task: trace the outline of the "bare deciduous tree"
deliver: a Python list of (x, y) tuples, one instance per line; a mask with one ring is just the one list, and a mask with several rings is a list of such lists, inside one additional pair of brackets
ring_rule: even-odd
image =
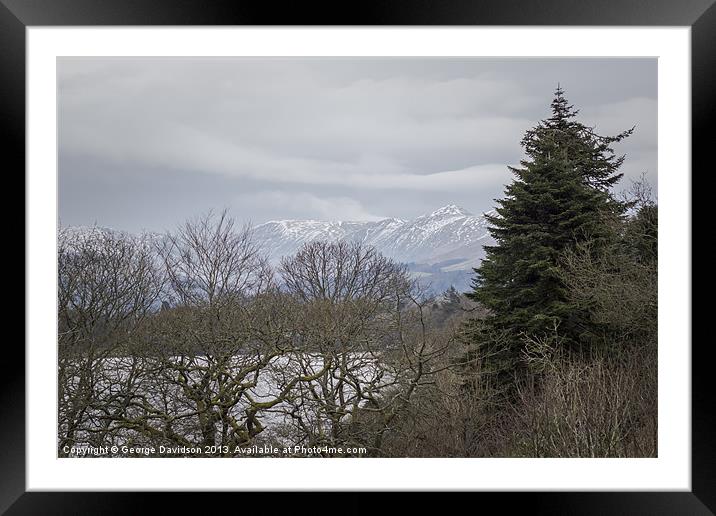
[(423, 317), (425, 301), (420, 302), (414, 282), (410, 281), (406, 269), (359, 243), (340, 242), (336, 243), (312, 242), (304, 246), (294, 257), (283, 260), (280, 273), (287, 290), (299, 303), (304, 315), (298, 328), (301, 348), (293, 355), (291, 365), (302, 374), (315, 376), (314, 380), (297, 385), (292, 396), (282, 408), (295, 430), (296, 440), (311, 446), (361, 446), (376, 455), (382, 454), (383, 438), (400, 412), (408, 404), (416, 389), (430, 383), (431, 362), (446, 349), (445, 343), (430, 341)]
[[(112, 389), (106, 364), (118, 355), (126, 354), (138, 327), (157, 303), (162, 286), (161, 275), (155, 265), (151, 242), (148, 237), (134, 238), (94, 228), (88, 234), (77, 234), (65, 229), (59, 231), (58, 244), (58, 393), (60, 454), (67, 445), (85, 441), (97, 442), (107, 430), (106, 420), (101, 418), (107, 412), (106, 403), (121, 396), (121, 389)], [(122, 381), (131, 383), (133, 378), (129, 377)]]

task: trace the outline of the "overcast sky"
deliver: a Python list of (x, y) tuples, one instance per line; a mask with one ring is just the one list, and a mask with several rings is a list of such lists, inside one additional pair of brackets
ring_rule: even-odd
[(183, 220), (211, 209), (229, 208), (236, 219), (258, 223), (273, 219), (300, 218), (347, 220), (368, 220), (386, 217), (413, 218), (452, 202), (476, 213), (490, 209), (512, 177), (507, 168), (523, 157), (519, 142), (525, 131), (549, 115), (549, 105), (558, 82), (571, 103), (580, 109), (580, 120), (603, 134), (612, 134), (636, 125), (635, 133), (616, 148), (627, 156), (622, 172), (632, 179), (644, 172), (657, 190), (657, 59), (626, 59), (295, 58), (58, 58), (59, 214), (62, 225), (99, 225), (132, 231), (171, 229)]

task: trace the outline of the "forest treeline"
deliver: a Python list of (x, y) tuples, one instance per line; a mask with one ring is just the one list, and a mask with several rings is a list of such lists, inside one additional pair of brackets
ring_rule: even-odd
[(489, 220), (495, 243), (475, 273), (472, 291), (428, 295), (403, 266), (355, 242), (311, 242), (273, 268), (252, 238), (251, 227), (241, 227), (225, 212), (192, 219), (166, 235), (133, 237), (96, 228), (85, 233), (61, 229), (58, 244), (58, 455), (79, 457), (87, 447), (108, 450), (103, 456), (127, 456), (126, 447), (169, 449), (177, 456), (238, 456), (245, 446), (302, 446), (320, 451), (312, 456), (429, 457), (639, 457), (657, 455), (657, 206), (644, 180), (616, 195), (623, 159), (611, 147), (632, 133), (604, 136), (577, 121), (577, 113), (558, 88), (548, 117), (526, 133), (521, 143), (526, 154)]

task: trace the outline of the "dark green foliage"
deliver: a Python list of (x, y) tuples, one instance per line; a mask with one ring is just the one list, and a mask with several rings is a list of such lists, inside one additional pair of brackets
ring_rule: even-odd
[(581, 176), (588, 185), (604, 191), (613, 186), (620, 180), (623, 174), (617, 172), (626, 156), (616, 156), (611, 146), (632, 134), (634, 127), (615, 136), (604, 136), (596, 134), (593, 129), (575, 120), (578, 113), (568, 102), (564, 96), (564, 92), (559, 86), (555, 93), (555, 97), (551, 104), (552, 116), (542, 121), (535, 127), (527, 131), (521, 143), (527, 155), (533, 159), (539, 156), (549, 159), (555, 147), (569, 161), (577, 174)]
[(489, 317), (472, 323), (468, 332), (486, 369), (501, 374), (513, 375), (524, 346), (524, 335), (541, 336), (558, 329), (566, 346), (579, 347), (590, 341), (589, 318), (567, 296), (560, 270), (560, 255), (580, 242), (590, 241), (593, 252), (598, 253), (617, 237), (615, 233), (626, 206), (614, 199), (609, 190), (622, 177), (618, 170), (625, 156), (616, 156), (610, 145), (630, 135), (632, 129), (614, 136), (601, 136), (575, 119), (577, 112), (567, 101), (559, 87), (552, 103), (552, 115), (527, 132), (521, 142), (527, 156), (518, 167), (510, 167), (515, 179), (505, 190), (505, 197), (497, 201), (496, 216), (489, 217), (490, 231), (496, 242), (495, 246), (486, 247), (486, 258), (476, 272), (470, 297), (490, 310)]

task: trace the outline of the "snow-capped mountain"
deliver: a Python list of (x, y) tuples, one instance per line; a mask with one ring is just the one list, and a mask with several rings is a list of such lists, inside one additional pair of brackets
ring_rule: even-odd
[(438, 284), (433, 286), (439, 288), (453, 285), (457, 288), (467, 288), (468, 278), (484, 256), (483, 246), (493, 244), (484, 214), (477, 216), (455, 205), (447, 205), (431, 213), (409, 220), (389, 218), (373, 222), (350, 221), (284, 220), (268, 222), (254, 227), (254, 237), (273, 262), (278, 262), (281, 257), (292, 255), (305, 243), (317, 240), (335, 241), (342, 240), (357, 241), (376, 248), (381, 253), (397, 261), (409, 264), (413, 273)]
[[(276, 266), (282, 257), (293, 255), (305, 243), (317, 240), (332, 241), (346, 240), (360, 242), (399, 262), (407, 264), (412, 274), (421, 279), (437, 293), (453, 286), (459, 290), (468, 290), (472, 269), (478, 265), (485, 255), (483, 247), (494, 243), (487, 229), (488, 224), (484, 216), (493, 212), (475, 215), (455, 205), (447, 205), (429, 214), (420, 216), (413, 220), (390, 218), (377, 221), (343, 221), (287, 220), (271, 221), (252, 228), (254, 241)], [(62, 228), (61, 235), (76, 243), (101, 237), (137, 239), (148, 245), (159, 242), (164, 236), (157, 233), (132, 234), (108, 228), (75, 226)]]
[(145, 232), (137, 234), (105, 227), (97, 226), (60, 226), (58, 229), (58, 244), (63, 245), (69, 245), (70, 248), (86, 244), (96, 245), (97, 242), (104, 241), (110, 243), (113, 241), (131, 241), (148, 247), (153, 247), (164, 239), (165, 235), (154, 232)]

